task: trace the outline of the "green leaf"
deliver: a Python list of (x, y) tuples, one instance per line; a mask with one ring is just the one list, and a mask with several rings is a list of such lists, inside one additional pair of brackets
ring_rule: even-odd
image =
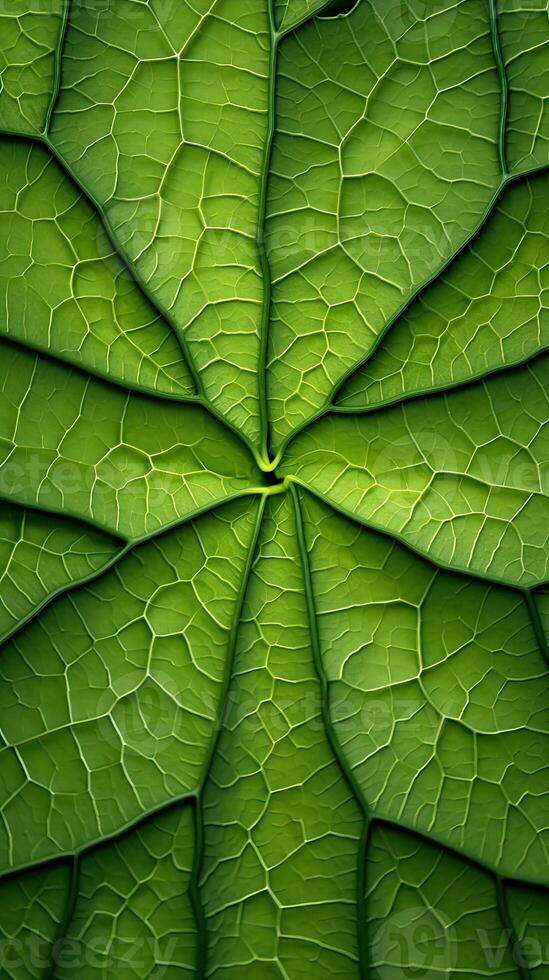
[(84, 4), (69, 24), (64, 51), (62, 85), (52, 124), (51, 140), (103, 210), (110, 226), (141, 282), (150, 289), (180, 335), (184, 335), (208, 397), (252, 438), (258, 438), (258, 361), (262, 312), (262, 276), (256, 241), (261, 212), (261, 173), (267, 127), (269, 52), (268, 21), (265, 0), (248, 0), (244, 6), (236, 0), (202, 0), (195, 6), (173, 0), (147, 2)]
[(528, 889), (520, 885), (510, 884), (507, 889), (507, 898), (509, 913), (523, 952), (522, 961), (530, 971), (530, 975), (536, 980), (545, 980), (549, 971), (549, 957), (547, 953), (549, 936), (549, 899), (547, 891), (539, 889)]
[[(516, 963), (501, 923), (497, 883), (482, 870), (421, 839), (395, 828), (385, 828), (377, 825), (372, 833), (368, 866), (368, 933), (373, 976), (385, 980), (397, 976), (465, 975), (471, 978), (517, 976)], [(482, 956), (478, 955), (481, 936)]]
[(435, 980), (439, 977), (549, 980), (549, 707), (548, 175), (549, 25), (546, 0), (310, 0), (0, 0), (0, 977), (15, 980), (210, 978), (217, 980)]
[(313, 16), (316, 12), (321, 12), (330, 4), (330, 0), (275, 0), (275, 14), (276, 26), (281, 33), (286, 33), (300, 25)]
[(0, 883), (0, 962), (4, 976), (13, 980), (40, 980), (48, 966), (54, 944), (60, 934), (70, 883), (69, 867), (59, 866), (48, 869), (38, 869), (19, 876), (12, 876)]
[(212, 947), (210, 967), (212, 977), (255, 977), (264, 959), (280, 965), (265, 970), (265, 978), (287, 974), (305, 979), (317, 971), (324, 976), (347, 978), (359, 976), (355, 904), (362, 810), (341, 775), (323, 724), (323, 690), (317, 674), (292, 504), (286, 496), (274, 499), (264, 518), (241, 620), (224, 725), (204, 800), (205, 856), (201, 890)]
[(142, 295), (113, 250), (95, 213), (60, 168), (42, 148), (21, 142), (0, 145), (0, 167), (9, 177), (0, 193), (0, 211), (7, 230), (0, 267), (0, 297), (5, 311), (4, 334), (37, 350), (55, 353), (58, 357), (125, 385), (174, 396), (193, 395), (192, 380), (173, 332)]
[[(248, 492), (257, 480), (254, 462), (234, 436), (224, 430), (201, 406), (178, 404), (120, 390), (58, 364), (3, 343), (0, 376), (0, 492), (19, 502), (70, 514), (129, 539), (140, 538), (225, 499)], [(219, 441), (224, 443), (225, 455), (219, 455)]]
[(60, 516), (56, 520), (49, 515), (1, 502), (0, 507), (0, 563), (2, 570), (0, 581), (0, 636), (5, 640), (9, 633), (17, 629), (53, 595), (65, 591), (68, 586), (79, 583), (93, 576), (112, 561), (120, 551), (119, 542), (91, 528)]
[[(59, 952), (56, 976), (61, 980), (74, 976), (74, 971), (82, 961), (82, 951), (93, 951), (86, 963), (86, 977), (102, 977), (108, 969), (124, 980), (156, 976), (193, 978), (197, 944), (195, 920), (190, 889), (195, 836), (192, 807), (188, 804), (151, 818), (116, 841), (98, 847), (85, 854), (74, 873), (71, 920), (64, 943)], [(140, 943), (135, 943), (135, 920), (141, 923)]]
[[(58, 600), (4, 647), (0, 665), (2, 823), (0, 830), (2, 865), (23, 867), (38, 859), (72, 852), (124, 827), (149, 810), (169, 802), (173, 796), (187, 796), (199, 787), (214, 734), (226, 671), (226, 651), (239, 610), (240, 583), (251, 544), (254, 512), (247, 503), (239, 502), (136, 548), (96, 582)], [(17, 829), (25, 825), (33, 828), (23, 835)]]
[(534, 0), (525, 5), (517, 4), (510, 0), (499, 0), (499, 17), (502, 53), (505, 65), (509, 95), (508, 140), (509, 158), (513, 172), (523, 172), (533, 165), (549, 163), (549, 116), (546, 103), (549, 84), (549, 70), (547, 64), (547, 52), (549, 43), (548, 10), (545, 0)]
[(0, 116), (2, 127), (20, 133), (33, 133), (42, 131), (46, 123), (56, 71), (62, 22), (63, 0), (0, 0)]
[(353, 408), (365, 408), (396, 401), (405, 396), (449, 387), (526, 360), (538, 351), (549, 347), (549, 310), (547, 304), (549, 228), (545, 212), (549, 185), (546, 174), (514, 185), (505, 194), (479, 235), (443, 276), (426, 289), (403, 317), (396, 322), (379, 349), (345, 386), (338, 401), (340, 405)]
[(437, 4), (431, 17), (423, 18), (420, 3), (376, 1), (359, 3), (349, 17), (314, 21), (282, 43), (267, 238), (273, 282), (273, 321), (270, 333), (270, 384), (272, 393), (274, 445), (277, 449), (290, 432), (324, 405), (340, 378), (371, 348), (386, 323), (421, 283), (430, 278), (477, 227), (500, 181), (497, 151), (499, 100), (488, 13), (483, 0)]
[(336, 736), (362, 794), (375, 816), (418, 830), (501, 873), (546, 881), (546, 815), (549, 787), (542, 756), (549, 750), (548, 670), (540, 652), (527, 605), (519, 593), (438, 570), (388, 538), (350, 522), (308, 496), (305, 500), (306, 525), (324, 668), (330, 687), (330, 712)]
[(359, 521), (386, 530), (439, 563), (511, 584), (531, 586), (549, 577), (547, 481), (549, 358), (540, 358), (525, 367), (445, 395), (414, 400), (370, 414), (328, 415), (291, 443), (280, 469)]

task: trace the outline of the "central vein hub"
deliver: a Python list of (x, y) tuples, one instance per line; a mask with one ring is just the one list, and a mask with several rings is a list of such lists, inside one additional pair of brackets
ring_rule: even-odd
[(284, 484), (284, 478), (279, 477), (274, 471), (270, 470), (268, 471), (264, 471), (263, 473), (266, 484), (270, 486), (276, 486)]

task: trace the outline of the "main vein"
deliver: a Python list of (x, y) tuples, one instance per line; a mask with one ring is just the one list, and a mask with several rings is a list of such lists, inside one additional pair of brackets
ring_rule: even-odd
[(359, 846), (357, 876), (357, 933), (360, 969), (362, 980), (369, 980), (369, 962), (366, 930), (365, 893), (365, 877), (367, 844), (370, 813), (353, 772), (342, 751), (332, 721), (330, 712), (328, 679), (323, 667), (317, 615), (308, 550), (298, 487), (294, 483), (290, 483), (289, 488), (294, 507), (297, 539), (301, 560), (304, 590), (308, 614), (313, 660), (321, 690), (322, 717), (329, 747), (352, 796), (362, 815), (363, 821), (363, 829)]
[(224, 674), (215, 727), (203, 773), (196, 795), (195, 827), (196, 833), (195, 856), (191, 879), (191, 891), (194, 896), (199, 928), (199, 941), (197, 953), (196, 980), (204, 980), (207, 972), (207, 926), (200, 898), (200, 884), (204, 863), (204, 795), (221, 737), (226, 713), (229, 691), (232, 678), (238, 636), (247, 589), (256, 555), (267, 498), (267, 494), (263, 494), (258, 505), (254, 530), (247, 557), (236, 602), (227, 649)]
[(279, 36), (275, 29), (273, 5), (274, 0), (267, 0), (270, 45), (268, 89), (267, 125), (259, 195), (256, 240), (263, 281), (263, 299), (260, 328), (260, 339), (258, 370), (258, 388), (261, 442), (260, 452), (263, 458), (265, 467), (269, 469), (271, 462), (267, 379), (267, 370), (272, 294), (272, 285), (270, 265), (265, 239), (269, 177), (270, 173), (275, 130), (276, 114), (278, 51)]

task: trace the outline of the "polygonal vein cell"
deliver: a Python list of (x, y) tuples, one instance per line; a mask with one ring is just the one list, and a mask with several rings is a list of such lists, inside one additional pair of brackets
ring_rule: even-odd
[(509, 89), (507, 148), (511, 171), (521, 173), (533, 166), (549, 164), (549, 67), (548, 62), (549, 40), (549, 6), (546, 0), (532, 0), (526, 3), (517, 3), (512, 0), (498, 0), (499, 25), (504, 62)]
[(54, 82), (55, 66), (55, 55), (60, 33), (64, 0), (3, 0), (0, 4), (0, 128), (23, 134), (41, 132), (45, 123)]
[(549, 221), (547, 217), (547, 200), (549, 193), (549, 176), (543, 175), (516, 184), (507, 191), (478, 237), (441, 278), (437, 280), (393, 327), (364, 367), (351, 378), (342, 391), (338, 404), (348, 408), (368, 408), (423, 391), (442, 389), (524, 360), (549, 344)]
[(356, 900), (359, 840), (362, 826), (361, 813), (328, 746), (322, 715), (322, 694), (314, 667), (301, 568), (290, 499), (286, 494), (268, 504), (243, 611), (224, 726), (205, 796), (205, 861), (201, 889), (209, 935), (209, 975), (215, 978), (288, 978), (305, 980), (337, 977), (344, 980), (359, 979)]
[(115, 976), (121, 980), (147, 980), (155, 976), (193, 980), (195, 976), (197, 928), (189, 890), (194, 855), (195, 837), (192, 806), (187, 804), (153, 817), (120, 839), (104, 845), (85, 855), (81, 861), (76, 902), (66, 933), (66, 951), (60, 955), (54, 974), (56, 980), (69, 980), (83, 961), (85, 980)]
[(174, 333), (142, 294), (111, 247), (96, 214), (45, 149), (25, 141), (0, 141), (0, 220), (4, 230), (0, 244), (0, 302), (3, 312), (0, 322), (0, 333), (125, 385), (181, 397), (194, 393), (192, 381)]
[(256, 242), (260, 188), (268, 114), (269, 39), (266, 0), (202, 0), (192, 4), (184, 0), (153, 0), (146, 4), (133, 0), (110, 0), (106, 3), (80, 5), (70, 22), (64, 50), (62, 87), (50, 134), (56, 147), (103, 207), (113, 229), (138, 274), (170, 315), (177, 331), (185, 335), (208, 397), (253, 440), (259, 436), (257, 370), (263, 287)]
[(544, 760), (549, 747), (548, 677), (524, 599), (518, 592), (438, 570), (400, 545), (355, 524), (305, 494), (304, 509), (324, 671), (328, 679), (330, 712), (336, 737), (373, 816), (394, 821), (456, 849), (500, 873), (549, 884), (549, 774)]
[(2, 976), (20, 980), (50, 975), (59, 980), (78, 974), (86, 978), (113, 976), (126, 980), (146, 980), (155, 975), (166, 977), (195, 977), (197, 929), (189, 892), (194, 850), (194, 824), (191, 804), (183, 804), (151, 817), (119, 838), (101, 844), (86, 853), (73, 871), (68, 862), (59, 862), (48, 867), (23, 872), (0, 883), (0, 965)]
[(120, 549), (118, 542), (96, 530), (61, 516), (55, 517), (1, 501), (0, 506), (0, 638), (4, 637), (24, 622), (51, 596), (72, 584), (91, 576), (116, 557)]
[(273, 280), (273, 299), (268, 377), (274, 448), (329, 400), (334, 385), (370, 349), (389, 320), (422, 282), (435, 274), (478, 225), (500, 181), (496, 147), (501, 97), (493, 57), (488, 7), (483, 0), (445, 0), (426, 13), (423, 6), (392, 0), (364, 0), (347, 17), (312, 21), (283, 41), (280, 47), (276, 130), (268, 199), (267, 244)]
[(245, 492), (259, 480), (252, 458), (237, 438), (197, 405), (183, 404), (129, 392), (0, 341), (0, 492), (21, 503), (82, 518), (129, 539), (141, 538), (228, 497)]
[(230, 632), (255, 518), (256, 505), (238, 501), (138, 548), (113, 569), (87, 587), (59, 599), (3, 648), (0, 664), (0, 848), (3, 868), (77, 850), (105, 835), (116, 832), (152, 808), (197, 790), (216, 728)]
[(487, 977), (517, 980), (524, 975), (518, 967), (530, 965), (522, 960), (526, 953), (509, 935), (507, 923), (502, 919), (495, 880), (492, 876), (445, 850), (398, 829), (376, 825), (372, 833), (366, 873), (367, 885), (366, 906), (368, 910), (367, 927), (370, 955), (370, 977), (374, 980), (393, 980), (399, 976), (454, 977), (465, 976), (470, 980), (480, 980)]
[(281, 468), (350, 516), (403, 538), (413, 548), (440, 563), (513, 585), (532, 586), (547, 580), (549, 574), (548, 427), (549, 357), (545, 355), (526, 366), (444, 395), (418, 399), (363, 415), (331, 415), (315, 424), (291, 443)]

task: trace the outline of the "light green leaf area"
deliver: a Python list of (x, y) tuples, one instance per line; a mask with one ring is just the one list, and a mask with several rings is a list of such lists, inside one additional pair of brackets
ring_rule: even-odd
[(253, 511), (241, 501), (137, 548), (97, 582), (59, 599), (4, 648), (0, 664), (0, 713), (2, 822), (0, 826), (0, 849), (3, 864), (26, 865), (37, 859), (70, 852), (122, 828), (148, 810), (194, 791), (200, 784), (215, 730), (226, 667), (225, 651), (237, 613), (240, 582), (251, 542)]
[(185, 334), (207, 396), (252, 438), (257, 438), (259, 333), (262, 310), (262, 281), (256, 241), (260, 210), (261, 172), (267, 123), (269, 44), (265, 0), (201, 0), (196, 4), (174, 0), (126, 0), (122, 3), (84, 4), (69, 26), (64, 50), (62, 88), (53, 120), (51, 140), (100, 205), (139, 278), (153, 293), (180, 335)]
[(547, 165), (549, 161), (549, 107), (548, 102), (549, 80), (549, 7), (546, 0), (529, 0), (523, 3), (512, 0), (497, 0), (502, 51), (509, 93), (508, 126), (508, 146), (510, 167), (515, 172), (521, 173), (536, 165)]
[[(82, 518), (124, 538), (136, 539), (189, 516), (229, 496), (245, 493), (260, 480), (252, 458), (238, 441), (198, 405), (182, 405), (124, 391), (10, 345), (3, 344), (0, 371), (0, 492), (16, 501)], [(219, 454), (219, 438), (224, 440), (224, 454)]]
[(513, 186), (505, 193), (485, 228), (443, 276), (435, 281), (394, 325), (364, 368), (354, 374), (342, 392), (337, 404), (355, 409), (396, 401), (404, 396), (449, 387), (524, 360), (549, 345), (549, 225), (547, 217), (548, 177), (544, 175)]
[(269, 193), (267, 238), (273, 282), (272, 324), (270, 334), (270, 383), (274, 447), (278, 448), (288, 433), (325, 404), (335, 384), (372, 346), (388, 320), (422, 282), (431, 277), (477, 227), (500, 181), (497, 147), (499, 96), (487, 8), (483, 0), (439, 3), (428, 18), (397, 0), (364, 0), (347, 17), (314, 21), (281, 43), (276, 129)]
[(0, 261), (0, 300), (5, 311), (0, 332), (38, 350), (46, 351), (99, 375), (124, 384), (169, 395), (192, 395), (194, 391), (191, 378), (174, 334), (145, 298), (115, 254), (95, 213), (59, 167), (43, 149), (22, 142), (12, 143), (0, 144), (0, 169), (10, 176), (0, 190), (0, 217), (6, 229)]
[(96, 530), (61, 516), (54, 520), (50, 515), (2, 502), (0, 507), (0, 637), (5, 640), (10, 632), (17, 629), (48, 599), (68, 586), (80, 582), (93, 575), (116, 557), (120, 550), (120, 543)]
[(359, 977), (355, 908), (357, 866), (362, 825), (361, 812), (348, 785), (342, 780), (325, 732), (322, 715), (323, 694), (316, 667), (294, 516), (287, 494), (267, 509), (242, 614), (224, 728), (205, 795), (205, 861), (201, 888), (211, 945), (210, 972), (216, 978), (297, 977), (305, 979), (315, 975), (343, 978)]
[(549, 446), (546, 422), (549, 385), (549, 358), (540, 358), (528, 366), (446, 395), (414, 400), (367, 415), (328, 416), (292, 442), (280, 468), (353, 518), (390, 532), (436, 562), (516, 585), (531, 586), (549, 577), (548, 549), (549, 505), (547, 498)]
[(62, 22), (63, 0), (0, 0), (0, 119), (4, 128), (20, 133), (33, 133), (42, 131), (46, 122), (56, 68), (56, 55)]
[(307, 20), (316, 14), (325, 10), (331, 6), (331, 0), (275, 0), (275, 20), (278, 31), (282, 34), (286, 33)]
[(546, 0), (132, 0), (0, 0), (0, 978), (8, 980), (404, 980), (549, 980), (549, 460), (547, 52), (549, 23)]
[[(72, 978), (81, 960), (80, 950), (94, 950), (84, 966), (83, 976), (87, 979), (105, 977), (109, 971), (121, 980), (144, 980), (158, 973), (165, 978), (193, 978), (196, 952), (196, 920), (189, 891), (194, 851), (195, 836), (192, 807), (185, 805), (153, 817), (118, 840), (101, 846), (86, 854), (81, 861), (72, 919), (67, 935), (65, 953), (60, 955), (55, 976), (61, 980)], [(137, 947), (134, 940), (136, 921), (141, 922), (141, 943)]]
[(330, 711), (337, 739), (373, 814), (422, 832), (504, 874), (545, 880), (549, 845), (547, 822), (549, 781), (542, 757), (549, 749), (548, 676), (524, 599), (515, 592), (437, 570), (388, 538), (357, 526), (306, 495), (304, 504), (323, 663), (330, 689)]

